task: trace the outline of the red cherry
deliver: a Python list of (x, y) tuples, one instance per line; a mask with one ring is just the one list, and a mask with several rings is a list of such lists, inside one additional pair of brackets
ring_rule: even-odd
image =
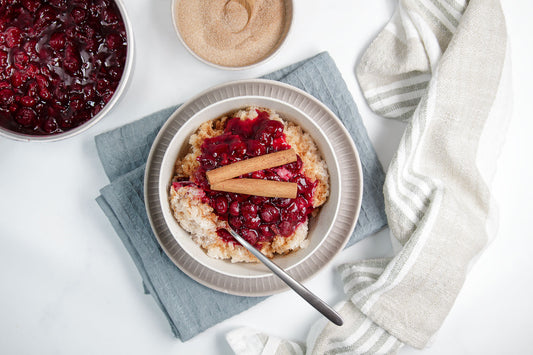
[(22, 34), (20, 29), (12, 26), (8, 28), (5, 32), (5, 42), (8, 48), (13, 48), (20, 45), (22, 37)]
[(54, 49), (58, 51), (64, 48), (66, 43), (66, 37), (65, 33), (61, 32), (56, 32), (51, 35), (49, 42), (50, 46)]
[(234, 142), (230, 144), (229, 148), (230, 150), (230, 154), (235, 157), (242, 158), (246, 153), (246, 145), (241, 141), (237, 141), (239, 142)]
[(261, 222), (261, 220), (257, 215), (256, 217), (248, 218), (243, 218), (244, 224), (247, 227), (251, 229), (255, 229), (258, 228)]
[(238, 201), (232, 201), (230, 205), (229, 206), (229, 211), (230, 215), (235, 216), (239, 216), (240, 212), (240, 206)]
[(27, 108), (25, 107), (18, 110), (15, 117), (16, 121), (20, 124), (27, 127), (35, 124), (35, 120), (37, 116), (35, 112), (31, 108)]
[(86, 18), (87, 14), (85, 10), (81, 8), (77, 7), (71, 11), (71, 15), (73, 19), (76, 24), (81, 24)]
[(302, 197), (297, 197), (295, 201), (295, 202), (298, 207), (298, 209), (302, 209), (307, 207), (309, 206), (309, 202), (305, 199)]
[(252, 196), (249, 201), (258, 206), (265, 202), (269, 200), (269, 198), (261, 196)]
[(40, 1), (34, 0), (22, 0), (22, 3), (25, 8), (32, 13), (33, 13), (41, 6)]
[(243, 224), (243, 220), (239, 217), (238, 217), (231, 215), (228, 220), (229, 223), (231, 227), (235, 229), (239, 229)]
[(67, 72), (71, 73), (71, 74), (76, 72), (76, 71), (80, 69), (81, 63), (79, 52), (75, 49), (73, 45), (67, 45), (66, 49), (65, 50), (65, 56), (63, 60), (63, 66)]
[(102, 94), (103, 94), (109, 89), (110, 85), (110, 81), (104, 78), (100, 78), (102, 79), (97, 80), (96, 84), (96, 88), (99, 93)]
[(256, 171), (252, 173), (251, 177), (257, 179), (264, 179), (266, 175), (265, 176), (265, 172), (261, 170), (262, 171)]
[(29, 59), (28, 55), (23, 51), (19, 50), (14, 53), (13, 58), (13, 63), (15, 67), (19, 69), (22, 69), (26, 68), (27, 62), (28, 64)]
[(85, 40), (85, 48), (88, 52), (93, 53), (94, 53), (97, 51), (99, 44), (97, 40), (92, 38), (88, 38), (90, 39)]
[(234, 241), (235, 241), (234, 239), (228, 231), (224, 229), (218, 229), (217, 231), (217, 235), (221, 238), (227, 242)]
[(278, 209), (273, 205), (267, 203), (262, 206), (260, 212), (260, 216), (262, 220), (266, 223), (274, 223), (278, 221), (280, 217), (280, 213)]
[(292, 202), (289, 206), (282, 210), (282, 219), (285, 221), (295, 222), (298, 221), (299, 217), (299, 212), (298, 205), (294, 202)]
[(279, 225), (279, 231), (280, 235), (285, 237), (290, 235), (294, 232), (295, 228), (295, 225), (288, 221), (282, 221)]
[(85, 85), (82, 89), (83, 94), (86, 101), (90, 101), (94, 99), (96, 95), (96, 93), (93, 86), (91, 85)]
[(107, 35), (106, 40), (107, 47), (110, 49), (116, 49), (123, 44), (124, 41), (122, 39), (119, 34), (113, 33), (111, 33)]
[(12, 90), (7, 88), (0, 90), (0, 106), (6, 107), (10, 105), (14, 102), (14, 94)]
[(57, 18), (57, 12), (50, 6), (46, 6), (46, 5), (42, 7), (41, 7), (37, 13), (36, 25), (39, 27), (43, 28), (49, 24)]
[(45, 77), (47, 76), (39, 74), (34, 77), (39, 88), (40, 89), (44, 89), (49, 87), (50, 85), (50, 81)]
[(38, 94), (38, 89), (39, 91), (38, 84), (35, 82), (31, 82), (28, 84), (27, 95), (32, 97), (37, 98)]
[(249, 142), (248, 140), (248, 145), (247, 149), (249, 152), (251, 156), (257, 156), (266, 154), (266, 146), (263, 144), (259, 142), (254, 140), (250, 140)]
[(28, 96), (24, 96), (20, 99), (20, 103), (24, 106), (29, 107), (34, 107), (37, 102), (37, 101), (34, 97)]
[(274, 139), (282, 136), (284, 127), (282, 123), (278, 121), (272, 120), (265, 120), (260, 123), (257, 131), (255, 135), (255, 139), (259, 140), (261, 142), (266, 144), (271, 145)]
[(43, 124), (43, 130), (48, 133), (53, 133), (58, 130), (58, 125), (54, 118), (52, 117), (50, 117), (46, 119)]
[(303, 166), (303, 163), (299, 155), (297, 155), (297, 160), (294, 162), (287, 164), (286, 167), (288, 170), (294, 173), (300, 172)]
[(8, 107), (8, 111), (12, 113), (15, 113), (19, 108), (19, 106), (17, 102), (15, 102), (11, 104)]
[(27, 78), (26, 77), (23, 72), (17, 71), (16, 71), (12, 73), (11, 80), (12, 85), (17, 88), (21, 87), (26, 81)]
[(68, 130), (72, 125), (72, 121), (70, 117), (61, 117), (58, 122), (61, 129), (66, 130)]
[(214, 207), (216, 212), (221, 215), (226, 213), (228, 209), (228, 202), (225, 196), (218, 196), (215, 200)]
[(239, 231), (239, 233), (241, 236), (242, 237), (251, 244), (254, 245), (257, 243), (258, 235), (258, 234), (255, 230), (251, 229), (243, 228)]
[(44, 88), (39, 90), (39, 96), (44, 100), (50, 100), (52, 98), (52, 94), (51, 93), (47, 88)]
[(244, 202), (241, 206), (241, 215), (246, 219), (251, 219), (256, 217), (257, 215), (257, 206), (249, 202)]
[(101, 19), (105, 24), (110, 25), (118, 23), (118, 17), (116, 13), (108, 9), (104, 9), (101, 13)]
[(70, 107), (74, 110), (81, 110), (84, 106), (85, 100), (84, 102), (83, 95), (81, 94), (75, 93), (70, 95), (69, 104)]
[(298, 184), (298, 192), (303, 193), (309, 187), (308, 182), (304, 176), (301, 176), (297, 178), (295, 182)]
[(73, 121), (78, 125), (87, 121), (91, 118), (91, 115), (89, 111), (85, 110), (81, 110), (76, 112), (73, 117)]
[(273, 203), (277, 206), (281, 208), (284, 207), (288, 206), (291, 203), (291, 199), (287, 198), (275, 198), (274, 200), (273, 198)]
[(114, 80), (118, 80), (121, 78), (123, 71), (123, 69), (118, 67), (111, 67), (110, 69), (109, 67), (108, 73), (109, 77)]
[(8, 53), (2, 50), (0, 50), (0, 73), (4, 67), (8, 65), (7, 64)]
[(49, 0), (49, 3), (55, 7), (59, 9), (64, 10), (66, 9), (66, 6), (67, 0)]
[(26, 68), (26, 75), (30, 78), (35, 78), (39, 73), (39, 67), (38, 65), (34, 63), (30, 63)]
[(207, 171), (212, 169), (216, 168), (217, 164), (217, 163), (214, 158), (210, 157), (206, 157), (202, 155), (203, 156), (198, 157), (198, 159), (201, 165), (201, 167)]
[(264, 225), (260, 225), (258, 229), (261, 241), (267, 241), (271, 237), (275, 234), (274, 233), (268, 225), (266, 225), (262, 224)]
[(64, 87), (60, 86), (56, 86), (56, 87), (54, 90), (53, 95), (55, 99), (58, 102), (64, 104), (68, 99), (68, 95)]

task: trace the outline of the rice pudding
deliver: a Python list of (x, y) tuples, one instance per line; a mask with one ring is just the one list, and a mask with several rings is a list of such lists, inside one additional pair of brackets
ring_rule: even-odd
[[(189, 232), (194, 241), (202, 247), (210, 257), (238, 262), (257, 262), (256, 258), (231, 237), (227, 229), (229, 225), (248, 241), (268, 257), (287, 254), (306, 247), (310, 243), (307, 239), (309, 219), (316, 215), (329, 196), (329, 177), (327, 166), (311, 136), (294, 123), (286, 120), (270, 109), (257, 107), (248, 107), (203, 123), (190, 138), (187, 154), (177, 160), (169, 192), (169, 201), (174, 217), (183, 229)], [(297, 185), (297, 194), (295, 198), (264, 197), (213, 190), (206, 176), (206, 172), (237, 162), (293, 148), (298, 157), (294, 162), (246, 174), (238, 177), (293, 183)]]

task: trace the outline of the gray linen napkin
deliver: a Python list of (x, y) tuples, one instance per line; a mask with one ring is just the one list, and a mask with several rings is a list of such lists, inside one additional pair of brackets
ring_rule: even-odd
[[(142, 277), (146, 293), (151, 294), (167, 318), (174, 334), (184, 341), (212, 326), (260, 302), (263, 298), (235, 296), (212, 290), (189, 278), (172, 263), (160, 247), (150, 227), (143, 200), (143, 180), (145, 165), (151, 145), (161, 126), (178, 106), (174, 106), (157, 112), (132, 123), (97, 136), (95, 140), (100, 160), (111, 183), (101, 189), (101, 195), (96, 200), (111, 223), (134, 261)], [(335, 64), (328, 53), (321, 53), (316, 56), (267, 75), (266, 79), (277, 80), (300, 88), (316, 97), (330, 108), (342, 121), (352, 136), (359, 152), (363, 168), (364, 186), (362, 207), (358, 222), (348, 246), (382, 229), (386, 224), (382, 189), (384, 181), (384, 173), (363, 125), (355, 104)]]
[(391, 20), (369, 46), (357, 66), (357, 77), (368, 104), (377, 113), (389, 118), (408, 121), (397, 151), (389, 166), (384, 187), (384, 196), (389, 228), (399, 250), (393, 258), (356, 260), (338, 267), (347, 300), (337, 307), (345, 323), (341, 328), (321, 319), (313, 325), (307, 335), (305, 347), (287, 340), (271, 337), (247, 328), (236, 329), (226, 336), (236, 355), (275, 355), (300, 353), (313, 354), (394, 354), (405, 344), (417, 348), (423, 348), (431, 344), (452, 308), (472, 266), (497, 233), (497, 206), (493, 194), (492, 183), (511, 113), (512, 93), (509, 41), (504, 14), (499, 0), (399, 0), (397, 9)]

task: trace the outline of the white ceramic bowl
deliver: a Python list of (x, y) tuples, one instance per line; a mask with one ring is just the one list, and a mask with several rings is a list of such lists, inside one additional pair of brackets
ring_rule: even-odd
[(177, 5), (180, 0), (173, 0), (171, 6), (172, 19), (173, 21), (175, 31), (181, 43), (188, 51), (191, 54), (198, 60), (206, 64), (219, 69), (230, 70), (241, 70), (253, 68), (265, 62), (270, 59), (279, 52), (289, 34), (293, 20), (293, 0), (285, 0), (286, 22), (282, 35), (276, 45), (271, 49), (269, 53), (261, 58), (257, 61), (248, 65), (240, 66), (227, 66), (214, 63), (208, 59), (201, 56), (193, 50), (191, 48), (182, 37), (178, 26)]
[(0, 135), (9, 138), (20, 141), (33, 141), (46, 142), (62, 140), (79, 134), (87, 130), (106, 116), (124, 95), (127, 90), (133, 70), (134, 62), (134, 37), (131, 23), (122, 0), (114, 0), (120, 12), (125, 26), (127, 38), (127, 49), (126, 60), (122, 76), (118, 85), (113, 95), (109, 101), (98, 114), (79, 126), (61, 133), (45, 135), (34, 135), (24, 134), (6, 129), (0, 126)]
[[(169, 187), (174, 171), (174, 167), (176, 159), (186, 154), (189, 138), (203, 122), (214, 119), (223, 115), (251, 105), (273, 109), (284, 119), (296, 123), (312, 136), (328, 166), (330, 181), (330, 195), (327, 201), (321, 208), (317, 216), (311, 219), (308, 237), (310, 242), (307, 248), (299, 250), (288, 255), (275, 257), (274, 261), (282, 268), (289, 270), (304, 261), (316, 251), (327, 236), (335, 220), (339, 207), (341, 192), (340, 173), (337, 159), (331, 144), (325, 134), (314, 121), (300, 110), (278, 99), (258, 96), (240, 96), (222, 100), (208, 106), (193, 115), (178, 131), (176, 135), (172, 138), (162, 159), (158, 182), (159, 200), (165, 222), (178, 244), (193, 258), (206, 267), (217, 272), (234, 277), (243, 277), (247, 278), (260, 277), (271, 274), (269, 270), (261, 264), (247, 263), (232, 263), (226, 260), (213, 259), (206, 254), (203, 249), (192, 240), (190, 234), (181, 228), (173, 216), (169, 204)], [(175, 114), (179, 114), (179, 109)]]

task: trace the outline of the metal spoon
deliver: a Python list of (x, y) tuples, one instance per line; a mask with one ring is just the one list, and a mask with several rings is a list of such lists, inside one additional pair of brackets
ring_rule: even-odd
[(232, 229), (228, 228), (231, 235), (242, 245), (256, 257), (267, 267), (312, 306), (333, 323), (339, 326), (343, 325), (343, 320), (337, 312), (300, 283), (293, 278), (286, 272), (256, 249)]

